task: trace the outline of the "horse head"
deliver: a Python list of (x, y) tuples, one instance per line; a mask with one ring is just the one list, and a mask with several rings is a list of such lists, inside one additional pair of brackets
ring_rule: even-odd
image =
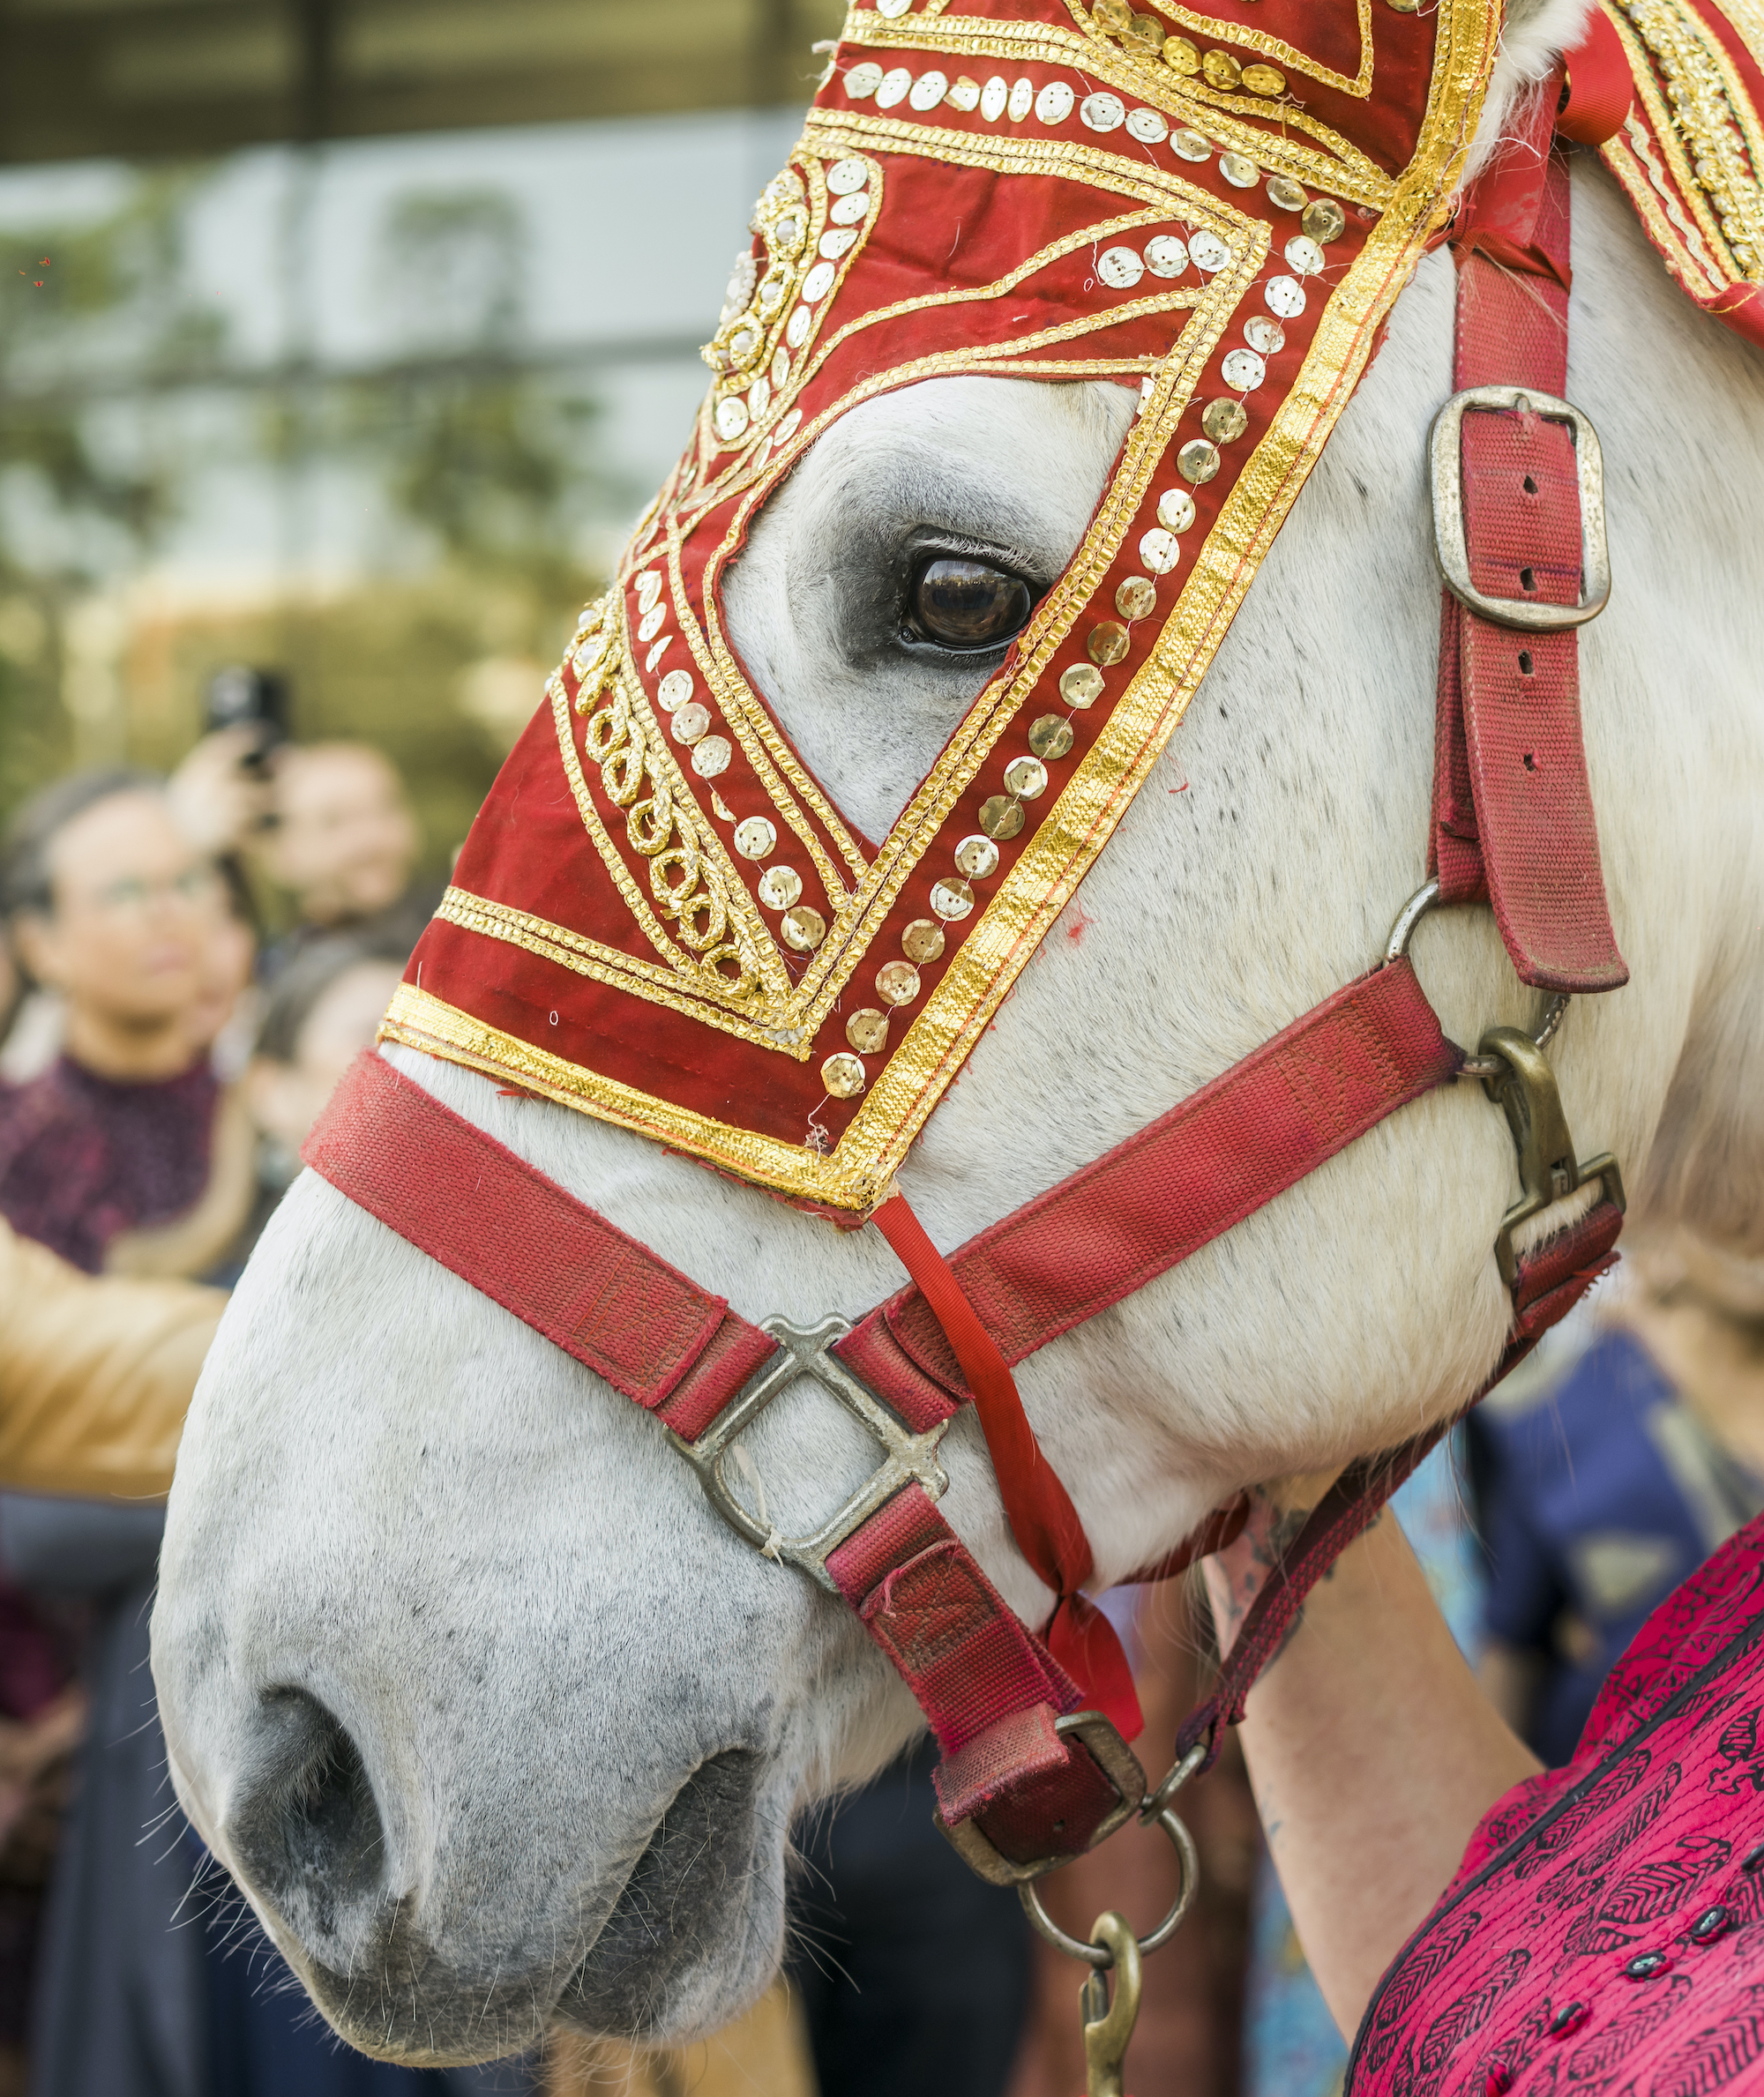
[[(405, 2062), (484, 2058), (527, 2043), (554, 2015), (592, 2032), (684, 2039), (715, 2028), (765, 1985), (785, 1936), (789, 1831), (804, 1802), (865, 1780), (911, 1736), (920, 1714), (848, 1608), (720, 1520), (656, 1422), (564, 1352), (310, 1172), (290, 1191), (223, 1321), (187, 1427), (153, 1631), (160, 1708), (184, 1808), (333, 2025), (355, 2045)], [(1162, 463), (1194, 438), (1205, 386), (1171, 346), (1241, 260), (1240, 324), (1267, 281), (1266, 238), (1202, 279), (1193, 256), (1240, 171), (1111, 265), (1157, 333), (1056, 369), (931, 340), (920, 365), (851, 364), (838, 409), (804, 432), (777, 414), (841, 314), (786, 320), (810, 213), (896, 253), (960, 229), (893, 227), (859, 178), (941, 100), (1002, 183), (1013, 169), (1052, 182), (1039, 141), (1185, 181), (1243, 153), (1247, 95), (1138, 49), (1128, 9), (1024, 8), (1043, 42), (973, 84), (901, 9), (856, 18), (792, 180), (762, 203), (762, 239), (718, 336), (718, 377), (669, 498), (676, 518), (724, 490), (716, 585), (656, 559), (653, 517), (531, 735), (547, 791), (497, 789), (461, 867), (532, 823), (624, 825), (589, 760), (638, 748), (706, 749), (684, 647), (648, 663), (650, 609), (679, 591), (698, 606), (731, 727), (690, 792), (710, 836), (768, 765), (778, 791), (759, 832), (802, 818), (790, 884), (760, 898), (783, 936), (740, 934), (744, 901), (686, 891), (682, 856), (631, 905), (715, 949), (726, 982), (789, 1003), (814, 981), (843, 903), (803, 884), (862, 886), (990, 694), (1043, 674), (1062, 598), (1094, 592), (1124, 474), (1144, 454), (1135, 501), (1147, 590), (1209, 566), (1205, 486)], [(877, 1152), (946, 1250), (1036, 1197), (1195, 1093), (1384, 951), (1392, 920), (1424, 874), (1432, 757), (1439, 588), (1424, 474), (1426, 433), (1451, 384), (1453, 269), (1422, 254), (1473, 129), (1474, 94), (1428, 148), (1435, 190), (1393, 247), (1389, 295), (1365, 304), (1343, 394), (1388, 328), (1251, 590), (1218, 584), (1214, 655), (1181, 724), (1147, 735), (1106, 847), (1055, 884), (1010, 963), (1008, 994), (976, 1003), (934, 1113)], [(1763, 1118), (1742, 1061), (1758, 1034), (1761, 624), (1730, 552), (1764, 537), (1764, 407), (1745, 351), (1678, 302), (1613, 185), (1591, 164), (1576, 171), (1570, 394), (1595, 421), (1611, 471), (1611, 610), (1585, 633), (1581, 685), (1611, 913), (1630, 966), (1626, 989), (1575, 1002), (1551, 1054), (1581, 1147), (1623, 1160), (1633, 1202), (1737, 1243), (1758, 1230)], [(1514, 1193), (1514, 1147), (1474, 1083), (1439, 1086), (1147, 1286), (1034, 1353), (1016, 1372), (1042, 1450), (1071, 1491), (1102, 1587), (1161, 1557), (1248, 1482), (1336, 1465), (1450, 1416), (1489, 1376), (1514, 1316), (1491, 1247)], [(632, 1112), (632, 1065), (574, 1102), (536, 1007), (527, 1076), (452, 1050), (408, 1016), (379, 1053), (421, 1087), (751, 1321), (857, 1318), (901, 1284), (875, 1230), (836, 1230), (739, 1160), (782, 1155), (775, 1133), (726, 1157)], [(753, 1425), (742, 1451), (746, 1504), (787, 1534), (806, 1529), (863, 1481), (874, 1449), (850, 1414), (805, 1378)], [(679, 1018), (661, 991), (606, 989), (611, 962), (515, 897), (449, 905), (451, 945), (424, 944), (408, 998), (437, 1000), (436, 955), (488, 970), (549, 941), (558, 1004), (573, 981), (624, 997), (632, 1041)], [(862, 987), (813, 1023), (794, 1140), (811, 1177), (914, 1020)], [(1486, 910), (1435, 913), (1411, 954), (1447, 1034), (1538, 1018)], [(950, 1425), (942, 1511), (1011, 1608), (1040, 1623), (1054, 1599), (1014, 1540), (971, 1408)], [(1579, 0), (1516, 17), (1491, 81), (1483, 139), (1579, 29)], [(744, 1129), (747, 1035), (705, 1025), (704, 1069), (736, 1071), (694, 1123)], [(1483, 17), (1379, 1), (1376, 43), (1414, 32), (1431, 51)], [(1135, 117), (1072, 112), (1084, 86), (1133, 78)], [(722, 994), (684, 952), (671, 976), (708, 1008)], [(438, 1177), (434, 1199), (470, 1224), (474, 1184)], [(652, 986), (668, 973), (645, 947), (619, 980)]]

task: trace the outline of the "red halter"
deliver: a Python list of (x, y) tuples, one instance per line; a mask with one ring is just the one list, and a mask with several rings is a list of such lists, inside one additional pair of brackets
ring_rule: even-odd
[[(1432, 853), (1438, 879), (1405, 914), (1387, 959), (1125, 1143), (944, 1258), (897, 1192), (871, 1215), (912, 1280), (852, 1328), (756, 1327), (371, 1053), (356, 1063), (310, 1138), (304, 1159), (340, 1191), (661, 1419), (736, 1530), (843, 1597), (916, 1694), (945, 1753), (936, 1780), (945, 1831), (984, 1877), (1026, 1881), (1081, 1852), (1146, 1804), (1144, 1775), (1125, 1744), (1141, 1727), (1130, 1674), (1113, 1631), (1087, 1596), (1091, 1548), (1065, 1489), (1039, 1449), (1010, 1373), (1013, 1364), (1170, 1270), (1412, 1100), (1459, 1075), (1484, 1074), (1514, 1120), (1526, 1194), (1502, 1232), (1515, 1320), (1499, 1377), (1612, 1265), (1623, 1192), (1612, 1161), (1577, 1164), (1544, 1060), (1524, 1037), (1498, 1029), (1472, 1059), (1446, 1040), (1401, 947), (1424, 907), (1489, 896), (1521, 980), (1561, 992), (1616, 987), (1627, 976), (1611, 934), (1581, 743), (1575, 627), (1596, 611), (1602, 529), (1586, 498), (1591, 430), (1565, 403), (1568, 202), (1566, 163), (1548, 147), (1551, 101), (1541, 97), (1533, 138), (1499, 161), (1459, 214), (1458, 396), (1442, 416), (1447, 484), (1462, 488), (1461, 570), (1447, 517)], [(872, 1480), (812, 1536), (786, 1540), (735, 1496), (722, 1473), (741, 1428), (791, 1381), (806, 1373), (865, 1422), (886, 1452)], [(1178, 1737), (1179, 1773), (1206, 1765), (1314, 1580), (1444, 1432), (1443, 1426), (1342, 1474), (1252, 1608), (1213, 1695)], [(1058, 1600), (1040, 1638), (1013, 1615), (932, 1503), (945, 1485), (936, 1446), (956, 1408), (975, 1403), (1017, 1544)], [(1512, 1255), (1511, 1227), (1596, 1174), (1603, 1182), (1596, 1205), (1530, 1255)], [(1241, 1496), (1140, 1578), (1164, 1577), (1230, 1541), (1247, 1511)], [(469, 1216), (449, 1196), (472, 1186)]]

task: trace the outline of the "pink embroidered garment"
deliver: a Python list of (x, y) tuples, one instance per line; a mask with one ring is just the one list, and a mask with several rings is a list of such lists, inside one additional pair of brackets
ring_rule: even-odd
[(1758, 1734), (1764, 1696), (1764, 1515), (1742, 1530), (1655, 1612), (1604, 1686), (1572, 1763), (1524, 1782), (1501, 1799), (1476, 1831), (1454, 1884), (1379, 1984), (1357, 2040), (1346, 2086), (1349, 2097), (1696, 2097), (1764, 2089), (1764, 1749)]

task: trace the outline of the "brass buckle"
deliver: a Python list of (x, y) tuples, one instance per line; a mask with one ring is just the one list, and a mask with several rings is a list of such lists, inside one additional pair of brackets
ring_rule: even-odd
[[(1500, 625), (1533, 632), (1559, 631), (1580, 627), (1598, 616), (1610, 599), (1611, 578), (1604, 517), (1602, 451), (1590, 419), (1569, 402), (1522, 385), (1484, 385), (1458, 392), (1436, 414), (1429, 434), (1435, 558), (1445, 586), (1470, 612)], [(1461, 429), (1466, 410), (1506, 410), (1535, 414), (1570, 427), (1574, 443), (1581, 528), (1582, 596), (1576, 605), (1555, 605), (1529, 600), (1489, 597), (1476, 588), (1471, 578), (1463, 511)]]
[[(709, 1503), (730, 1526), (767, 1556), (795, 1565), (834, 1594), (841, 1593), (826, 1569), (826, 1557), (905, 1485), (916, 1482), (934, 1502), (947, 1489), (947, 1475), (936, 1458), (948, 1422), (923, 1433), (910, 1433), (863, 1382), (826, 1350), (852, 1329), (841, 1317), (830, 1317), (811, 1328), (800, 1328), (780, 1317), (762, 1321), (762, 1329), (778, 1343), (778, 1353), (753, 1376), (695, 1442), (668, 1429), (670, 1441), (696, 1471)], [(739, 1435), (796, 1379), (806, 1376), (826, 1390), (882, 1445), (886, 1460), (832, 1517), (807, 1535), (787, 1537), (748, 1510), (732, 1491), (723, 1472)]]
[(1591, 1180), (1601, 1179), (1606, 1194), (1621, 1213), (1626, 1205), (1619, 1164), (1609, 1152), (1578, 1163), (1554, 1071), (1541, 1049), (1523, 1031), (1499, 1026), (1483, 1034), (1478, 1053), (1499, 1060), (1499, 1071), (1483, 1078), (1484, 1087), (1506, 1115), (1515, 1145), (1523, 1193), (1503, 1218), (1495, 1249), (1501, 1276), (1510, 1289), (1517, 1283), (1517, 1261), (1512, 1239), (1518, 1226)]
[[(1117, 1794), (1117, 1800), (1094, 1832), (1086, 1848), (1095, 1848), (1142, 1810), (1147, 1784), (1139, 1760), (1107, 1715), (1096, 1711), (1083, 1711), (1058, 1718), (1054, 1728), (1058, 1736), (1076, 1735)], [(972, 1816), (950, 1825), (938, 1810), (933, 1812), (934, 1824), (972, 1870), (990, 1884), (1023, 1886), (1073, 1861), (1071, 1855), (1058, 1855), (1020, 1863), (1005, 1856), (977, 1826)]]

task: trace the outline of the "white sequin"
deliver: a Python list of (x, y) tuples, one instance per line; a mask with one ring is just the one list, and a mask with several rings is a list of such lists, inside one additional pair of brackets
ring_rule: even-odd
[(1282, 318), (1295, 318), (1305, 310), (1306, 298), (1303, 286), (1293, 277), (1282, 275), (1271, 279), (1265, 287), (1264, 300), (1272, 312)]
[(1172, 278), (1182, 274), (1188, 264), (1188, 250), (1184, 242), (1175, 235), (1158, 235), (1148, 242), (1144, 250), (1145, 265), (1157, 277)]
[(966, 77), (961, 77), (951, 86), (946, 98), (949, 105), (964, 113), (970, 113), (979, 105), (982, 93), (977, 83)]
[(801, 287), (801, 295), (807, 303), (813, 304), (824, 297), (832, 286), (835, 273), (833, 265), (826, 261), (817, 263), (809, 272)]
[(1253, 315), (1244, 325), (1244, 333), (1251, 347), (1265, 356), (1274, 354), (1284, 347), (1284, 332), (1278, 321), (1267, 315)]
[(1013, 85), (1008, 100), (1007, 111), (1010, 121), (1020, 123), (1028, 117), (1034, 102), (1035, 91), (1033, 83), (1026, 78), (1019, 78)]
[(728, 768), (732, 756), (732, 748), (728, 739), (720, 735), (707, 735), (694, 747), (691, 759), (693, 770), (700, 776), (708, 779), (719, 775)]
[(651, 569), (641, 573), (637, 578), (636, 590), (639, 613), (647, 613), (659, 598), (662, 588), (662, 577), (658, 571)]
[(691, 674), (684, 669), (671, 671), (661, 680), (657, 691), (657, 702), (664, 711), (671, 713), (691, 699), (694, 688), (694, 682)]
[(1286, 243), (1283, 252), (1289, 267), (1299, 276), (1306, 276), (1319, 273), (1325, 267), (1326, 258), (1322, 248), (1309, 235), (1298, 234)]
[(1190, 256), (1197, 269), (1210, 274), (1228, 265), (1232, 259), (1231, 251), (1226, 243), (1210, 230), (1201, 229), (1192, 234), (1188, 245)]
[(1238, 348), (1228, 353), (1222, 362), (1221, 373), (1226, 384), (1240, 392), (1252, 390), (1259, 386), (1266, 377), (1266, 366), (1262, 358), (1252, 349)]
[(748, 392), (747, 401), (751, 415), (756, 421), (763, 418), (771, 403), (771, 386), (768, 379), (762, 376), (754, 380)]
[(1169, 135), (1169, 124), (1159, 112), (1145, 107), (1137, 107), (1127, 113), (1125, 124), (1130, 135), (1142, 143), (1155, 145), (1162, 143)]
[(1179, 534), (1192, 526), (1196, 517), (1196, 506), (1192, 496), (1186, 489), (1170, 489), (1160, 497), (1157, 512), (1160, 523), (1170, 532)]
[(1103, 251), (1097, 262), (1098, 275), (1106, 285), (1117, 289), (1129, 289), (1140, 281), (1144, 272), (1144, 265), (1140, 256), (1131, 248), (1117, 246)]
[(658, 640), (649, 651), (645, 660), (645, 673), (653, 673), (658, 662), (673, 642), (675, 637), (669, 634)]
[(1125, 119), (1125, 107), (1119, 98), (1112, 93), (1102, 92), (1088, 95), (1080, 106), (1080, 121), (1088, 128), (1100, 133), (1107, 133), (1120, 127)]
[(639, 627), (639, 639), (643, 645), (652, 641), (666, 623), (667, 608), (665, 605), (657, 604), (643, 616)]
[(827, 171), (826, 186), (832, 194), (841, 197), (864, 190), (869, 183), (869, 171), (864, 162), (858, 158), (847, 158), (837, 162)]
[(729, 396), (719, 400), (714, 413), (714, 427), (718, 437), (726, 442), (734, 442), (743, 435), (749, 424), (749, 411), (744, 402), (737, 397)]
[(926, 111), (936, 107), (944, 98), (949, 84), (946, 75), (934, 69), (923, 74), (915, 81), (908, 98), (910, 107), (918, 111)]
[(864, 62), (850, 68), (844, 76), (844, 86), (848, 96), (854, 100), (866, 100), (875, 94), (883, 78), (883, 69), (874, 62)]
[(906, 99), (912, 83), (912, 76), (906, 67), (898, 67), (887, 71), (875, 93), (878, 108), (884, 108), (894, 107)]
[(877, 12), (886, 19), (895, 19), (906, 14), (911, 7), (912, 0), (876, 0)]
[(781, 390), (787, 384), (789, 374), (790, 362), (789, 352), (781, 344), (774, 352), (770, 369), (770, 377), (774, 387)]
[(689, 746), (697, 743), (707, 732), (710, 723), (709, 712), (701, 702), (691, 701), (683, 705), (673, 713), (669, 732), (676, 742)]
[(1052, 126), (1065, 122), (1072, 114), (1076, 99), (1074, 92), (1070, 86), (1063, 82), (1050, 82), (1042, 88), (1035, 100), (1035, 109), (1037, 119), (1045, 125)]
[(794, 436), (800, 426), (803, 419), (801, 408), (793, 408), (781, 419), (773, 434), (772, 441), (774, 445), (781, 446), (788, 443)]
[(1168, 574), (1177, 565), (1180, 550), (1176, 538), (1170, 532), (1155, 527), (1142, 535), (1139, 546), (1140, 558), (1143, 564), (1155, 574)]
[(792, 312), (785, 332), (785, 340), (792, 348), (800, 347), (809, 335), (812, 324), (812, 314), (807, 306), (800, 305)]
[(835, 225), (848, 226), (859, 223), (866, 214), (870, 205), (867, 190), (836, 197), (829, 213), (830, 220)]
[(822, 235), (818, 246), (818, 252), (824, 259), (835, 260), (846, 253), (856, 241), (858, 235), (852, 228), (844, 227), (828, 228)]
[(987, 123), (997, 123), (1004, 114), (1009, 96), (1009, 85), (1000, 77), (995, 75), (988, 80), (982, 93), (980, 107), (982, 116)]

